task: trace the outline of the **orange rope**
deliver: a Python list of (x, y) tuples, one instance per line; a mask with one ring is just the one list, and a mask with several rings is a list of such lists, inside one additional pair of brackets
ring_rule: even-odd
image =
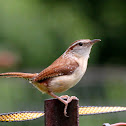
[[(44, 116), (44, 112), (42, 111), (20, 111), (22, 112), (18, 112), (4, 113), (0, 114), (0, 121), (5, 122), (21, 121), (24, 121), (36, 119), (40, 117)], [(104, 107), (100, 106), (82, 106), (80, 107), (79, 108), (79, 115), (81, 116), (86, 115), (90, 115), (99, 114), (108, 113), (117, 112), (126, 111), (126, 107), (112, 107), (102, 106)], [(112, 126), (117, 126), (113, 124), (114, 125), (109, 125)]]

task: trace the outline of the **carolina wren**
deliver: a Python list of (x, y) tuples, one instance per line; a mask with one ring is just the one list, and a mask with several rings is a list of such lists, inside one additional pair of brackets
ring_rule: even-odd
[(74, 99), (77, 97), (73, 96), (70, 97), (66, 95), (67, 99), (67, 100), (62, 99), (62, 97), (60, 97), (54, 94), (54, 93), (58, 93), (63, 92), (67, 90), (77, 84), (80, 80), (84, 74), (86, 70), (89, 56), (91, 49), (94, 43), (101, 41), (100, 39), (96, 39), (92, 40), (88, 39), (80, 39), (82, 40), (78, 40), (71, 44), (69, 48), (57, 59), (48, 67), (39, 73), (27, 73), (15, 72), (1, 73), (0, 76), (3, 77), (15, 77), (28, 79), (30, 83), (31, 83), (39, 90), (44, 93), (46, 93), (59, 100), (63, 103), (65, 104), (64, 113), (65, 117), (67, 113), (68, 112), (66, 112), (68, 104), (69, 103)]

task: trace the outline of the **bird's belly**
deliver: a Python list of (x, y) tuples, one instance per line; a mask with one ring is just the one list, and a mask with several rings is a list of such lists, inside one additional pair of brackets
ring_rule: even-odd
[(47, 84), (45, 83), (32, 83), (33, 86), (37, 88), (37, 89), (43, 93), (47, 93), (48, 91)]
[(79, 82), (83, 75), (85, 71), (83, 73), (82, 71), (80, 75), (80, 72), (75, 72), (72, 74), (71, 75), (67, 75), (56, 77), (53, 79), (52, 80), (49, 84), (48, 86), (50, 87), (48, 87), (50, 91), (58, 93), (63, 92), (67, 90), (75, 85)]

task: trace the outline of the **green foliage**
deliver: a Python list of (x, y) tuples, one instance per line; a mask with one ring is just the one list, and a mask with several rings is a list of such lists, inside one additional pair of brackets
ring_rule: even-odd
[[(78, 39), (87, 38), (93, 39), (94, 38), (98, 38), (102, 39), (102, 43), (98, 44), (93, 50), (92, 55), (90, 62), (92, 64), (108, 63), (115, 64), (119, 63), (122, 64), (126, 63), (125, 57), (123, 58), (126, 45), (124, 42), (125, 31), (124, 28), (126, 24), (126, 19), (124, 18), (126, 10), (125, 7), (125, 1), (117, 1), (109, 0), (103, 1), (105, 0), (94, 2), (84, 1), (78, 0), (80, 1), (55, 1), (51, 2), (51, 1), (38, 0), (34, 1), (26, 0), (19, 1), (13, 0), (12, 1), (6, 0), (1, 2), (2, 7), (0, 8), (1, 12), (2, 21), (0, 24), (1, 29), (0, 31), (1, 35), (0, 44), (5, 42), (7, 46), (11, 45), (11, 46), (16, 49), (15, 53), (19, 52), (21, 56), (22, 60), (21, 67), (41, 67), (42, 65), (47, 66), (67, 48), (71, 42)], [(120, 46), (118, 45), (120, 42)], [(48, 58), (46, 57), (48, 54)]]

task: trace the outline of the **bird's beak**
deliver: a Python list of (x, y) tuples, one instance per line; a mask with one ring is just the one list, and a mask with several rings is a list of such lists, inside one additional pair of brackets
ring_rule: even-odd
[(95, 40), (91, 40), (92, 45), (93, 44), (102, 40), (98, 39), (93, 39)]

